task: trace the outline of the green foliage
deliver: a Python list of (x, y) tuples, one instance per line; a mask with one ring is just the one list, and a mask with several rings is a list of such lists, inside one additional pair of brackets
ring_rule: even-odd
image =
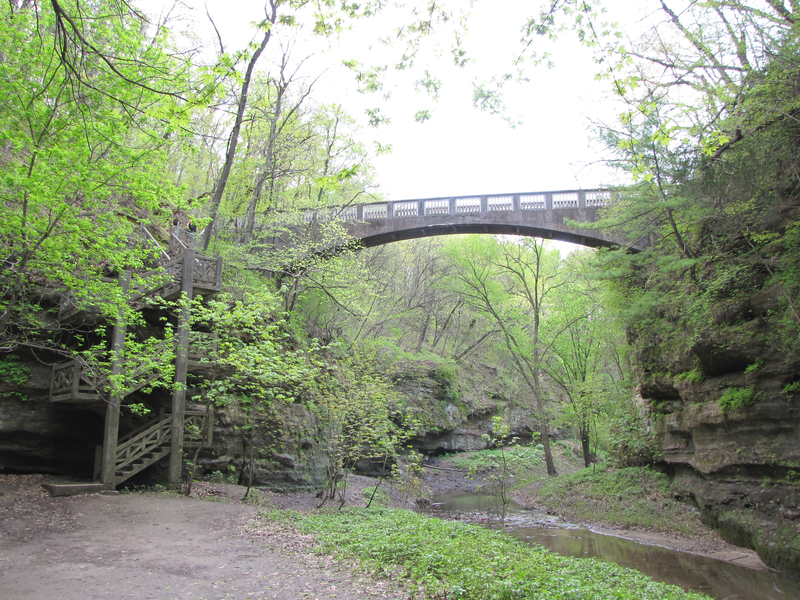
[[(523, 473), (529, 473), (534, 466), (540, 461), (544, 454), (537, 452), (531, 452), (531, 448), (523, 448), (516, 443), (516, 438), (510, 437), (510, 428), (501, 416), (493, 416), (492, 421), (492, 433), (481, 436), (489, 445), (489, 450), (477, 453), (480, 459), (471, 461), (468, 478), (473, 478), (480, 470), (487, 484), (496, 492), (501, 505), (500, 520), (504, 526), (506, 508), (510, 501), (508, 491), (513, 483), (519, 483)], [(543, 446), (537, 446), (535, 450), (543, 450)]]
[(134, 414), (141, 416), (145, 416), (151, 413), (150, 409), (149, 409), (142, 403), (129, 403), (124, 405)]
[(426, 489), (423, 479), (424, 475), (423, 462), (423, 455), (415, 451), (409, 447), (407, 452), (397, 458), (392, 465), (392, 470), (391, 481), (394, 488), (399, 490), (402, 496), (401, 501), (404, 506), (410, 498), (414, 503), (416, 507), (416, 500), (420, 499), (424, 494)]
[(572, 446), (565, 444), (559, 443), (562, 447), (562, 452), (564, 457), (569, 460), (573, 459), (573, 453)]
[(378, 572), (392, 571), (394, 577), (403, 578), (418, 598), (478, 598), (485, 600), (540, 598), (606, 598), (649, 600), (700, 600), (706, 596), (684, 591), (674, 586), (655, 582), (638, 572), (595, 560), (561, 557), (543, 548), (527, 546), (507, 535), (468, 524), (427, 517), (408, 511), (385, 509), (367, 511), (350, 509), (331, 514), (275, 516), (275, 511), (262, 517), (281, 521), (284, 525), (315, 535), (322, 551), (343, 560), (358, 560), (365, 568)]
[[(325, 455), (327, 483), (322, 495), (324, 501), (333, 500), (338, 494), (340, 505), (344, 505), (347, 475), (361, 461), (375, 462), (386, 469), (408, 437), (416, 433), (417, 423), (401, 409), (398, 393), (388, 378), (379, 371), (381, 362), (375, 354), (357, 346), (351, 346), (349, 356), (339, 357), (327, 355), (327, 370), (307, 387), (307, 405), (320, 421), (321, 429), (319, 436), (320, 448)], [(340, 479), (344, 485), (338, 486)]]
[(455, 384), (457, 380), (457, 372), (454, 364), (450, 362), (437, 365), (435, 376), (441, 382), (451, 385)]
[(764, 365), (764, 361), (762, 357), (757, 357), (756, 361), (752, 364), (748, 365), (745, 370), (745, 374), (749, 374), (754, 373), (762, 369)]
[(784, 481), (791, 484), (796, 485), (800, 483), (800, 471), (789, 469), (784, 477)]
[[(58, 3), (27, 3), (26, 8), (16, 9), (13, 2), (0, 5), (0, 40), (17, 51), (4, 54), (0, 66), (0, 126), (2, 145), (0, 193), (3, 199), (3, 217), (0, 221), (0, 251), (5, 267), (0, 274), (0, 348), (11, 349), (18, 344), (57, 345), (54, 325), (29, 298), (74, 290), (80, 302), (93, 304), (113, 319), (126, 303), (114, 286), (104, 284), (100, 277), (119, 270), (142, 268), (153, 252), (129, 241), (137, 226), (151, 214), (159, 214), (164, 206), (179, 203), (180, 188), (170, 182), (171, 174), (165, 167), (171, 144), (183, 141), (187, 118), (201, 100), (193, 90), (191, 64), (185, 55), (171, 55), (168, 30), (146, 23), (126, 2), (86, 3), (68, 0)], [(65, 14), (53, 14), (57, 4)]]
[(621, 401), (610, 411), (608, 441), (608, 457), (612, 466), (623, 468), (653, 464), (661, 458), (661, 452), (656, 437), (655, 429), (652, 422), (644, 415), (632, 399), (628, 398)]
[(756, 400), (757, 394), (755, 394), (752, 386), (744, 388), (740, 387), (729, 387), (724, 390), (718, 401), (720, 407), (725, 415), (732, 410), (743, 408), (747, 406), (751, 406)]
[[(645, 372), (670, 372), (673, 358), (699, 357), (717, 347), (749, 347), (750, 352), (761, 350), (790, 364), (800, 353), (800, 273), (798, 223), (790, 207), (796, 204), (797, 171), (785, 165), (794, 164), (800, 131), (795, 115), (798, 107), (797, 95), (788, 93), (800, 73), (800, 50), (795, 21), (775, 17), (783, 7), (772, 6), (761, 12), (741, 3), (697, 3), (676, 14), (662, 2), (665, 19), (653, 32), (660, 39), (673, 39), (672, 45), (655, 44), (649, 35), (630, 43), (632, 52), (619, 46), (608, 54), (621, 59), (613, 81), (632, 77), (636, 85), (615, 86), (631, 108), (622, 116), (621, 125), (604, 128), (602, 135), (618, 162), (638, 183), (622, 191), (601, 225), (628, 229), (632, 239), (651, 239), (649, 251), (634, 257), (602, 252), (609, 275), (625, 293), (627, 301), (620, 310), (639, 361)], [(736, 31), (750, 31), (754, 37), (737, 35)], [(665, 70), (649, 70), (652, 64), (661, 64)], [(756, 360), (747, 373), (760, 367)]]
[[(30, 375), (30, 368), (26, 365), (20, 364), (18, 355), (6, 354), (0, 357), (0, 379), (5, 385), (16, 386), (23, 386), (28, 382)], [(27, 396), (21, 392), (17, 391), (6, 392), (0, 393), (0, 397), (15, 397), (23, 401), (27, 400)]]
[(702, 382), (705, 377), (702, 371), (698, 366), (692, 370), (681, 373), (675, 376), (675, 379), (681, 382), (684, 382), (692, 384), (697, 384)]
[(247, 496), (242, 499), (243, 503), (259, 507), (266, 507), (270, 506), (270, 498), (266, 494), (262, 494), (259, 490), (255, 489), (251, 489), (247, 495)]
[(216, 403), (227, 403), (232, 393), (262, 400), (266, 403), (275, 402), (291, 402), (295, 397), (295, 393), (319, 373), (320, 365), (314, 345), (292, 348), (289, 337), (283, 330), (285, 322), (278, 310), (279, 299), (270, 289), (250, 287), (241, 290), (241, 298), (231, 293), (220, 294), (211, 300), (203, 302), (199, 299), (194, 302), (192, 309), (192, 322), (212, 329), (219, 334), (217, 363), (231, 370), (230, 375), (223, 380), (214, 382), (213, 398)]
[(796, 381), (791, 383), (790, 383), (785, 386), (782, 391), (785, 395), (791, 399), (795, 395), (800, 394), (800, 381)]
[(667, 476), (645, 467), (634, 467), (619, 469), (600, 468), (585, 468), (580, 471), (550, 479), (539, 488), (539, 496), (543, 502), (556, 508), (560, 515), (574, 522), (601, 522), (624, 528), (633, 528), (675, 533), (688, 536), (697, 535), (703, 527), (698, 516), (691, 512), (689, 508), (673, 499), (668, 490), (669, 482)]
[(440, 385), (440, 389), (437, 391), (437, 395), (445, 402), (454, 404), (459, 402), (461, 395), (457, 383), (457, 372), (456, 365), (449, 361), (437, 365), (434, 377)]
[(204, 480), (211, 483), (224, 484), (237, 485), (239, 481), (235, 465), (229, 465), (225, 473), (218, 470), (204, 476)]
[(562, 400), (557, 422), (562, 426), (576, 432), (581, 444), (585, 467), (591, 464), (598, 447), (608, 445), (604, 434), (608, 424), (608, 416), (620, 399), (632, 396), (634, 385), (621, 321), (615, 314), (613, 308), (618, 299), (612, 286), (599, 278), (594, 251), (584, 250), (571, 253), (562, 263), (559, 283), (547, 308), (547, 318), (541, 323), (547, 338), (551, 339), (549, 354), (545, 358), (545, 367)]

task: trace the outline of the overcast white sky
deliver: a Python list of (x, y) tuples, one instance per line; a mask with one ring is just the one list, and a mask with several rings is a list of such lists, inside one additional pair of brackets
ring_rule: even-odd
[[(586, 188), (612, 183), (616, 176), (600, 164), (600, 145), (590, 142), (589, 119), (613, 121), (616, 110), (607, 100), (606, 85), (593, 79), (596, 69), (587, 50), (580, 48), (572, 34), (566, 34), (559, 44), (542, 46), (554, 55), (555, 68), (529, 68), (530, 82), (508, 91), (509, 116), (519, 116), (524, 123), (513, 130), (498, 117), (481, 113), (472, 107), (471, 92), (473, 80), (505, 69), (518, 37), (524, 14), (536, 8), (536, 3), (507, 0), (485, 0), (476, 4), (467, 41), (481, 59), (462, 70), (439, 66), (445, 85), (436, 105), (410, 91), (408, 80), (387, 81), (393, 99), (381, 106), (393, 122), (376, 130), (364, 127), (364, 140), (376, 139), (393, 147), (393, 153), (374, 158), (378, 183), (388, 199)], [(207, 5), (229, 49), (241, 46), (254, 36), (250, 23), (263, 18), (263, 3), (258, 0), (207, 0)], [(318, 101), (339, 101), (353, 116), (364, 122), (363, 108), (379, 104), (378, 99), (357, 94), (352, 76), (342, 70), (332, 69), (325, 75), (316, 95)], [(314, 77), (327, 65), (339, 62), (342, 56), (350, 56), (367, 63), (382, 50), (364, 43), (381, 25), (374, 22), (337, 42), (333, 53), (309, 64), (308, 75)], [(616, 0), (611, 8), (613, 20), (623, 20), (628, 28), (644, 13), (639, 2)], [(433, 108), (434, 118), (423, 124), (414, 123), (413, 114), (420, 108)], [(185, 2), (200, 7), (198, 31), (205, 36), (210, 33), (203, 21), (203, 2)], [(266, 68), (270, 58), (265, 55), (259, 65)]]

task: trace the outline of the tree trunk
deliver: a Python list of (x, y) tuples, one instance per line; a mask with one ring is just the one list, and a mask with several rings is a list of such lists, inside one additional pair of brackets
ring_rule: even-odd
[(277, 5), (275, 1), (271, 0), (270, 4), (272, 11), (267, 21), (263, 23), (267, 30), (259, 47), (253, 55), (248, 63), (240, 94), (237, 112), (230, 138), (224, 165), (215, 189), (210, 208), (210, 220), (203, 233), (201, 251), (206, 252), (210, 243), (211, 237), (218, 211), (232, 167), (235, 158), (238, 139), (247, 105), (247, 98), (251, 79), (254, 68), (260, 56), (270, 40), (273, 27), (277, 18)]
[(549, 441), (549, 431), (542, 398), (537, 393), (536, 400), (536, 406), (539, 418), (540, 432), (540, 436), (545, 455), (545, 461), (549, 477), (550, 476), (555, 476), (557, 473), (554, 463)]
[(593, 461), (593, 455), (591, 451), (589, 429), (588, 424), (580, 426), (580, 436), (585, 467), (589, 467)]

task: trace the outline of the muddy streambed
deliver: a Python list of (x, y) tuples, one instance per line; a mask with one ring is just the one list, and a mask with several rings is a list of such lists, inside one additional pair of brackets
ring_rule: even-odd
[[(591, 557), (638, 570), (659, 581), (676, 585), (688, 590), (701, 592), (719, 600), (800, 600), (800, 580), (773, 572), (756, 570), (727, 562), (598, 533), (583, 527), (574, 526), (556, 517), (523, 509), (513, 502), (507, 507), (505, 531), (523, 541), (540, 545), (562, 555), (584, 558)], [(437, 496), (425, 512), (444, 518), (453, 518), (482, 524), (488, 527), (499, 528), (498, 505), (496, 498), (486, 495)]]

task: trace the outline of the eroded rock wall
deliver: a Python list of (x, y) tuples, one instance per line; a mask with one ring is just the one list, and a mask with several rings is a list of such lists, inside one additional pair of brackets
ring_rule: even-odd
[(61, 405), (49, 402), (49, 395), (51, 371), (50, 367), (31, 357), (23, 357), (20, 364), (30, 373), (27, 381), (21, 386), (0, 380), (0, 467), (7, 472), (35, 472), (91, 478), (94, 465), (95, 447), (102, 442), (103, 418), (89, 410), (76, 410), (74, 406)]
[(401, 364), (394, 378), (398, 390), (404, 396), (409, 410), (418, 418), (425, 432), (410, 439), (410, 444), (417, 452), (432, 455), (448, 452), (461, 452), (485, 449), (489, 445), (484, 436), (492, 432), (492, 418), (501, 414), (511, 429), (511, 434), (523, 442), (529, 442), (538, 427), (531, 416), (531, 410), (509, 400), (508, 393), (499, 381), (497, 369), (481, 365), (460, 371), (457, 376), (448, 373), (434, 363), (422, 362)]
[[(792, 358), (772, 353), (763, 335), (750, 335), (744, 344), (743, 339), (719, 338), (716, 343), (697, 345), (669, 365), (672, 375), (663, 374), (649, 378), (641, 388), (655, 422), (657, 438), (665, 465), (674, 476), (671, 489), (676, 496), (698, 506), (708, 523), (718, 528), (727, 541), (757, 550), (768, 565), (800, 576), (800, 402), (800, 397), (782, 392), (796, 378), (800, 367)], [(724, 396), (731, 390), (750, 390), (749, 402), (738, 406), (725, 405)], [(694, 372), (688, 369), (694, 365), (700, 365)]]

